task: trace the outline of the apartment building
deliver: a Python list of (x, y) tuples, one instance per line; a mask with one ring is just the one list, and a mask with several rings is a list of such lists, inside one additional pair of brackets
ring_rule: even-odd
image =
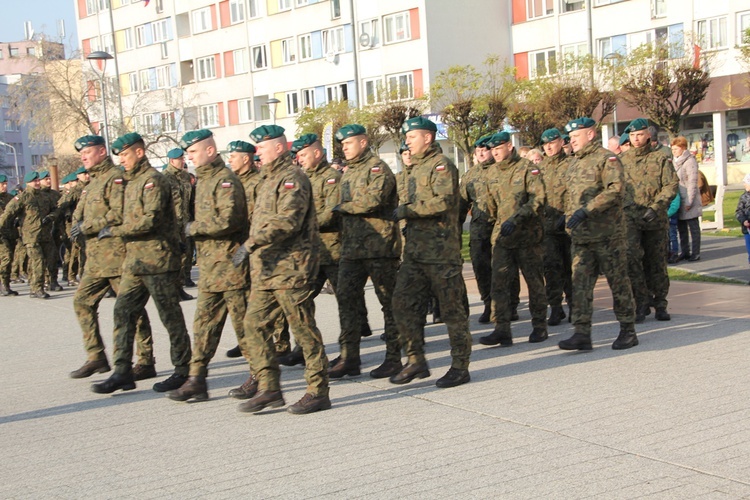
[[(491, 53), (510, 59), (509, 12), (507, 3), (482, 0), (301, 0), (152, 0), (148, 2), (125, 0), (107, 0), (76, 0), (78, 31), (84, 55), (100, 49), (116, 56), (116, 65), (110, 60), (105, 69), (111, 92), (107, 94), (112, 104), (110, 118), (119, 116), (116, 101), (121, 98), (123, 120), (143, 134), (179, 136), (184, 131), (200, 127), (212, 129), (220, 145), (246, 137), (255, 126), (275, 122), (288, 130), (290, 139), (296, 132), (295, 119), (303, 108), (321, 106), (333, 100), (346, 100), (353, 106), (364, 106), (381, 101), (384, 88), (395, 92), (401, 100), (424, 96), (438, 72), (456, 64), (479, 64)], [(175, 145), (165, 140), (159, 155)]]

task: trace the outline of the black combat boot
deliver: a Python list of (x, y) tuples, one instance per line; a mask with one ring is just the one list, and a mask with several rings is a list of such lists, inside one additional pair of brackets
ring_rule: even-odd
[(29, 297), (31, 298), (38, 299), (49, 299), (50, 295), (45, 292), (42, 290), (43, 291), (34, 292), (30, 293)]
[(225, 353), (228, 358), (237, 358), (242, 357), (242, 353), (239, 345), (238, 345), (233, 348), (229, 350)]
[(62, 286), (58, 283), (57, 279), (53, 279), (50, 284), (49, 289), (51, 291), (62, 291), (64, 290)]
[(512, 335), (510, 331), (502, 331), (496, 328), (491, 334), (486, 336), (480, 337), (479, 342), (484, 345), (493, 346), (498, 344), (502, 347), (509, 347), (513, 345)]
[(372, 334), (371, 328), (368, 322), (365, 320), (362, 324), (360, 333), (361, 337), (370, 337)]
[(179, 295), (180, 301), (187, 301), (192, 300), (195, 298), (194, 297), (186, 292), (185, 291), (181, 286), (179, 289)]
[(10, 288), (10, 284), (9, 281), (5, 281), (7, 282), (0, 282), (0, 296), (17, 296), (18, 292), (15, 291)]
[(547, 322), (549, 326), (556, 326), (560, 324), (562, 320), (566, 318), (566, 315), (562, 306), (552, 306), (550, 312), (549, 318)]
[(254, 375), (251, 374), (245, 382), (238, 388), (231, 389), (228, 394), (228, 396), (237, 399), (243, 400), (252, 398), (257, 392), (258, 384), (257, 380)]
[(187, 380), (189, 376), (177, 374), (175, 371), (168, 379), (161, 382), (158, 382), (152, 386), (155, 392), (166, 392), (179, 389)]
[(69, 377), (75, 379), (86, 378), (96, 373), (102, 373), (109, 372), (111, 369), (106, 359), (101, 359), (99, 360), (90, 360), (86, 362), (77, 370), (70, 372)]
[(299, 401), (287, 409), (288, 412), (294, 414), (306, 414), (329, 409), (331, 408), (331, 402), (328, 395), (317, 396), (309, 393), (306, 393)]
[(516, 321), (520, 319), (520, 317), (517, 310), (517, 306), (516, 306), (514, 307), (513, 307), (511, 315), (511, 321)]
[(593, 349), (591, 340), (591, 336), (586, 334), (577, 332), (573, 334), (570, 338), (563, 340), (558, 343), (558, 347), (563, 350), (576, 350), (589, 351)]
[(238, 406), (238, 411), (248, 413), (256, 413), (268, 407), (273, 408), (283, 407), (285, 403), (281, 391), (260, 391), (253, 397)]
[(478, 319), (478, 323), (483, 324), (487, 324), (491, 322), (491, 303), (486, 303), (484, 306), (484, 310), (483, 312)]
[(636, 307), (635, 322), (639, 324), (645, 321), (646, 316), (650, 314), (650, 307), (647, 305), (640, 305)]
[(542, 327), (535, 327), (529, 337), (529, 343), (537, 343), (542, 342), (548, 339), (548, 332), (546, 328)]
[(133, 379), (132, 372), (130, 372), (123, 374), (119, 373), (115, 373), (103, 382), (92, 384), (91, 388), (92, 392), (102, 394), (109, 394), (114, 392), (119, 389), (126, 391), (135, 389), (136, 385)]
[(178, 389), (169, 392), (168, 397), (174, 401), (187, 401), (192, 399), (197, 402), (206, 401), (208, 400), (208, 389), (205, 376), (190, 376), (184, 384)]
[(617, 338), (612, 345), (612, 349), (617, 350), (622, 350), (631, 348), (636, 346), (640, 343), (634, 331), (625, 331), (621, 330)]
[(433, 298), (433, 324), (438, 324), (443, 323), (440, 310), (440, 305), (437, 299)]
[(436, 381), (436, 386), (440, 388), (448, 388), (453, 387), (467, 383), (471, 380), (470, 375), (467, 369), (460, 369), (451, 367), (445, 375)]
[(305, 363), (304, 357), (302, 349), (299, 345), (296, 345), (294, 349), (288, 354), (278, 358), (278, 362), (283, 365), (288, 367), (299, 365), (304, 365)]
[(659, 321), (668, 321), (672, 320), (670, 315), (667, 311), (665, 307), (657, 307), (655, 311), (655, 319)]
[(144, 380), (157, 377), (157, 373), (153, 364), (147, 365), (137, 364), (133, 366), (133, 376), (135, 381)]
[(389, 381), (394, 384), (405, 384), (410, 382), (416, 378), (422, 379), (430, 376), (430, 372), (426, 362), (420, 363), (409, 363), (397, 374), (390, 377)]
[(370, 372), (370, 377), (377, 379), (383, 378), (387, 378), (397, 374), (403, 369), (403, 363), (399, 360), (390, 360), (386, 359), (379, 367), (375, 369)]
[(331, 379), (336, 379), (344, 377), (345, 375), (352, 376), (359, 376), (361, 372), (360, 368), (361, 362), (359, 358), (348, 359), (338, 358), (338, 360), (333, 366), (329, 367), (328, 376)]

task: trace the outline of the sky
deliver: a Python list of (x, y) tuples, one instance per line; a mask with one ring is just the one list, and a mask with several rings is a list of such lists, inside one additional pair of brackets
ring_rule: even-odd
[(78, 48), (74, 0), (0, 0), (0, 6), (2, 6), (2, 14), (0, 18), (0, 42), (8, 42), (24, 40), (24, 21), (31, 21), (35, 33), (43, 32), (56, 40), (58, 35), (57, 26), (57, 20), (64, 19), (66, 35), (64, 42), (67, 54), (72, 49)]

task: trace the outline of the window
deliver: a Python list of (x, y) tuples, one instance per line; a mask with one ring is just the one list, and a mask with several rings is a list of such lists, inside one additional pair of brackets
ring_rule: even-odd
[(199, 81), (212, 79), (216, 78), (215, 56), (210, 56), (197, 59), (197, 77)]
[(527, 19), (532, 19), (552, 15), (554, 12), (553, 4), (553, 0), (526, 0), (527, 15)]
[(252, 99), (240, 99), (238, 101), (239, 123), (247, 123), (252, 121)]
[(4, 123), (6, 132), (10, 132), (14, 131), (13, 125), (13, 121), (9, 119), (5, 119)]
[(32, 155), (31, 158), (32, 166), (36, 166), (39, 165), (40, 159), (40, 155)]
[(315, 96), (314, 89), (303, 89), (300, 93), (301, 95), (302, 107), (306, 108), (315, 109)]
[(612, 4), (621, 2), (626, 0), (596, 0), (595, 5), (598, 6)]
[(309, 0), (295, 0), (295, 5), (296, 7), (300, 7), (305, 6), (309, 4)]
[(88, 16), (95, 15), (97, 12), (97, 0), (86, 0), (86, 15)]
[(344, 52), (345, 47), (344, 42), (344, 27), (340, 27), (322, 31), (322, 42), (324, 54), (336, 54)]
[(252, 70), (261, 70), (267, 68), (267, 51), (265, 45), (259, 45), (251, 48), (252, 54)]
[(210, 7), (199, 9), (192, 12), (193, 28), (193, 34), (205, 32), (211, 30), (212, 26)]
[(141, 25), (136, 27), (136, 41), (137, 47), (141, 47), (147, 45), (148, 42), (147, 39), (146, 31), (149, 26), (147, 25)]
[(164, 59), (162, 60), (168, 59), (169, 55), (168, 46), (167, 42), (161, 42), (160, 47), (161, 59)]
[(408, 11), (403, 12), (383, 17), (384, 29), (384, 40), (386, 44), (409, 40), (411, 39), (410, 26), (410, 16)]
[(144, 69), (139, 71), (140, 87), (141, 91), (148, 91), (153, 90), (151, 83), (149, 71), (148, 69)]
[(159, 21), (152, 23), (153, 37), (153, 42), (156, 43), (163, 42), (169, 40), (168, 27), (168, 19), (164, 19)]
[(215, 127), (219, 125), (218, 108), (218, 104), (211, 104), (213, 105), (200, 106), (200, 121), (201, 127)]
[(286, 95), (287, 115), (295, 115), (299, 113), (299, 96), (297, 92), (287, 92)]
[(562, 63), (563, 67), (563, 71), (577, 72), (582, 70), (583, 59), (588, 55), (588, 44), (584, 42), (582, 43), (566, 45), (562, 47), (562, 53), (563, 59)]
[(124, 45), (123, 50), (130, 50), (134, 48), (135, 46), (134, 44), (132, 28), (126, 28), (123, 33), (123, 37)]
[(331, 0), (331, 18), (334, 19), (338, 19), (341, 17), (341, 13), (340, 0)]
[(171, 74), (169, 65), (165, 65), (156, 68), (156, 89), (163, 89), (171, 87)]
[(19, 49), (14, 47), (10, 47), (12, 48), (9, 48), (10, 57), (13, 58), (15, 58), (19, 56)]
[(666, 0), (651, 0), (651, 8), (652, 18), (665, 17), (667, 13), (666, 10)]
[(604, 58), (611, 54), (616, 53), (623, 57), (628, 54), (628, 39), (626, 35), (619, 35), (612, 37), (605, 38), (597, 40), (598, 53), (598, 57), (603, 59)]
[(177, 130), (176, 123), (175, 112), (171, 111), (160, 113), (161, 132), (174, 132)]
[(561, 13), (571, 12), (583, 10), (585, 7), (585, 0), (562, 0), (561, 7)]
[(719, 49), (727, 47), (727, 17), (719, 17), (711, 19), (698, 21), (697, 24), (698, 38), (703, 49)]
[(269, 105), (267, 104), (268, 96), (264, 96), (255, 99), (255, 105), (256, 103), (255, 113), (256, 119), (259, 121), (270, 120), (271, 116), (270, 109)]
[(156, 0), (156, 13), (158, 14), (163, 13), (164, 9), (163, 2), (164, 4), (163, 0)]
[(155, 129), (155, 122), (153, 114), (146, 114), (142, 116), (141, 125), (141, 129), (143, 133), (150, 134), (154, 133)]
[(26, 51), (28, 56), (36, 56), (36, 48), (34, 47), (27, 47), (27, 49)]
[(413, 73), (405, 73), (403, 74), (387, 76), (388, 93), (389, 92), (391, 98), (396, 99), (410, 99), (414, 97)]
[(230, 20), (231, 24), (237, 24), (243, 22), (245, 19), (245, 0), (230, 0)]
[(109, 8), (109, 0), (98, 0), (98, 9), (101, 11)]
[(557, 73), (556, 52), (555, 50), (548, 50), (544, 51), (541, 51), (529, 54), (529, 58), (531, 78), (537, 78), (549, 76)]
[(104, 51), (110, 54), (114, 54), (114, 39), (112, 34), (102, 35), (102, 46)]
[[(364, 48), (376, 46), (380, 42), (379, 19), (372, 19), (360, 23), (360, 43)], [(366, 38), (362, 36), (367, 34)], [(362, 42), (366, 40), (367, 44)]]
[(278, 10), (280, 11), (284, 11), (291, 10), (291, 0), (278, 0)]
[(242, 74), (248, 72), (248, 66), (247, 49), (242, 49), (234, 50), (233, 54), (234, 74)]
[(128, 74), (130, 93), (134, 93), (138, 92), (140, 87), (139, 82), (138, 74), (134, 72)]
[[(750, 11), (738, 13), (737, 26), (737, 45), (747, 45), (750, 41), (750, 34), (748, 31), (750, 28)], [(0, 59), (2, 58), (0, 55)]]
[(261, 0), (248, 0), (248, 17), (252, 19), (252, 18), (256, 18), (260, 16), (259, 1)]
[(293, 64), (296, 60), (296, 44), (294, 38), (289, 38), (281, 41), (282, 57), (283, 64)]
[(312, 59), (313, 55), (312, 50), (311, 34), (299, 35), (299, 51), (300, 61), (304, 61)]
[(328, 86), (326, 86), (326, 92), (327, 102), (338, 101), (344, 101), (348, 100), (348, 95), (347, 86), (344, 82), (344, 84), (339, 84)]
[(383, 93), (382, 82), (380, 78), (363, 80), (364, 92), (365, 104), (374, 104), (382, 102)]
[(1, 51), (0, 49), (0, 60), (2, 60), (4, 58), (3, 53), (2, 49)]

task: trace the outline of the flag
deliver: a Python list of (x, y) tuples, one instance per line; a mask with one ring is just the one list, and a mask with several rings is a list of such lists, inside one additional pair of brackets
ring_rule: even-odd
[(694, 44), (693, 51), (693, 65), (694, 69), (699, 69), (701, 65), (700, 57), (701, 53), (701, 48), (698, 44)]

